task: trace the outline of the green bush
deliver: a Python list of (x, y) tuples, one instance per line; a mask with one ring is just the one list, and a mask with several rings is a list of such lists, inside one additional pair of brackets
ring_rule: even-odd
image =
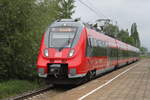
[(56, 12), (55, 8), (57, 8), (57, 5), (56, 0), (47, 1), (39, 3), (37, 3), (37, 0), (1, 0), (0, 3), (0, 52), (0, 71), (1, 69), (0, 77), (0, 81), (4, 80), (13, 79), (28, 79), (32, 80), (37, 78), (36, 69), (36, 60), (40, 43), (42, 35), (44, 32), (46, 28), (56, 17)]

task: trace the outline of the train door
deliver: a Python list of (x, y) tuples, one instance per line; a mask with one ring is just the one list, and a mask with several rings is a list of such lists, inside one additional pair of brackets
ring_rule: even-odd
[(111, 51), (109, 45), (108, 41), (107, 43), (106, 41), (106, 51), (107, 63), (106, 67), (109, 67), (111, 63), (111, 55), (110, 57), (111, 53), (110, 55)]
[(118, 50), (119, 47), (119, 43), (118, 45), (117, 40), (115, 40), (116, 46), (116, 58), (117, 62), (116, 66), (118, 66), (119, 62), (118, 63), (119, 59), (119, 48)]
[(92, 38), (87, 36), (86, 43), (86, 53), (85, 51), (87, 60), (87, 65), (89, 69), (94, 66), (91, 65), (93, 65), (92, 62), (91, 58), (93, 55), (92, 54), (93, 50), (92, 45)]

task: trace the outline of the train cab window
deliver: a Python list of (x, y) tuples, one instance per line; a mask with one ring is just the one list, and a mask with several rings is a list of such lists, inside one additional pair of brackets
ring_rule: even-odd
[(70, 27), (53, 27), (55, 28), (51, 28), (51, 29), (49, 37), (49, 46), (52, 47), (60, 48), (65, 47), (71, 47), (71, 45), (73, 42), (77, 29), (78, 28)]

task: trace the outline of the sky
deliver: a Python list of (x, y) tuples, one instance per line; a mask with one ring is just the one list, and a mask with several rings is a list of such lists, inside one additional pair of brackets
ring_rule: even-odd
[(75, 7), (76, 5), (74, 16), (73, 14), (73, 18), (77, 18), (81, 17), (81, 20), (85, 22), (93, 22), (98, 19), (108, 18), (114, 21), (114, 22), (117, 21), (117, 23), (120, 28), (126, 29), (128, 28), (130, 32), (130, 30), (132, 23), (136, 22), (137, 23), (137, 27), (139, 34), (139, 35), (142, 45), (143, 46), (149, 49), (150, 52), (150, 0), (81, 0), (97, 12), (97, 14), (94, 13), (85, 6), (78, 1), (80, 0), (75, 0)]

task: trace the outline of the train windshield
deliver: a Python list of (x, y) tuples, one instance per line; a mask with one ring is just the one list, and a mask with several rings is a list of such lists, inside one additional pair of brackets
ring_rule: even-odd
[(58, 27), (54, 28), (51, 28), (50, 37), (50, 42), (49, 40), (50, 46), (50, 47), (55, 48), (67, 48), (71, 47), (73, 41), (76, 33), (76, 28), (72, 27)]

